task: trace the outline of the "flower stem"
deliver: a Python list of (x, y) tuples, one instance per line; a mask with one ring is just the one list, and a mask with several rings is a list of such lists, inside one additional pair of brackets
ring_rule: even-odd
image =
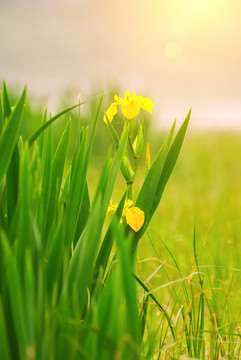
[(132, 181), (131, 183), (127, 183), (127, 198), (131, 200), (132, 200)]

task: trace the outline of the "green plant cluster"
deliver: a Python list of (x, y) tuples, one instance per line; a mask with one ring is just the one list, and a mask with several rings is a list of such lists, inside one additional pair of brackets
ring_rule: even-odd
[(0, 291), (0, 359), (133, 359), (150, 358), (153, 354), (144, 345), (146, 316), (148, 299), (152, 299), (163, 313), (168, 323), (168, 330), (175, 343), (176, 335), (169, 316), (153, 294), (149, 294), (142, 307), (138, 302), (136, 287), (137, 282), (148, 294), (148, 288), (137, 275), (133, 275), (136, 249), (161, 199), (164, 189), (176, 163), (188, 125), (190, 112), (173, 141), (174, 125), (153, 162), (145, 178), (135, 203), (145, 214), (145, 222), (140, 231), (135, 232), (127, 226), (119, 225), (126, 197), (125, 192), (111, 221), (107, 228), (105, 220), (107, 211), (128, 141), (128, 126), (126, 129), (115, 153), (108, 153), (91, 202), (89, 195), (87, 177), (97, 122), (100, 117), (103, 95), (100, 98), (95, 117), (89, 127), (81, 127), (74, 147), (74, 151), (70, 161), (68, 153), (71, 125), (71, 118), (67, 124), (54, 152), (52, 124), (73, 109), (84, 106), (84, 102), (73, 106), (50, 118), (45, 110), (41, 126), (25, 142), (21, 136), (21, 125), (25, 121), (24, 106), (26, 99), (26, 88), (14, 107), (10, 102), (6, 85), (3, 83), (0, 106)]

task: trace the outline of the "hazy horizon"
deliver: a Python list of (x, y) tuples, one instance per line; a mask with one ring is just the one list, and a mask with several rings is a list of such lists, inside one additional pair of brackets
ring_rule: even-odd
[(7, 1), (0, 0), (0, 79), (5, 78), (10, 85), (28, 85), (29, 93), (38, 96), (47, 95), (50, 106), (54, 107), (56, 100), (66, 87), (72, 86), (77, 95), (81, 93), (87, 98), (93, 90), (108, 90), (112, 84), (119, 86), (123, 95), (126, 90), (135, 91), (139, 94), (150, 96), (154, 102), (154, 116), (159, 119), (160, 126), (170, 126), (174, 118), (183, 119), (191, 106), (193, 111), (191, 127), (196, 128), (241, 129), (241, 2), (236, 0), (153, 0), (148, 2), (143, 0), (103, 1), (91, 0), (73, 1), (44, 1), (40, 2), (23, 0)]

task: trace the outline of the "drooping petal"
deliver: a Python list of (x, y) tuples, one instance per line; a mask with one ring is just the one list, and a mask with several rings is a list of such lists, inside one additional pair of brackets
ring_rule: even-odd
[(145, 218), (144, 212), (137, 207), (131, 207), (133, 208), (128, 208), (125, 214), (127, 224), (136, 232), (139, 231), (142, 226), (143, 226)]
[(142, 109), (147, 111), (151, 113), (152, 115), (153, 107), (153, 101), (149, 98), (145, 98), (141, 96), (138, 96), (136, 97), (138, 101), (140, 106)]
[(104, 115), (103, 119), (106, 124), (108, 124), (107, 119), (107, 117), (110, 123), (112, 121), (114, 116), (117, 112), (117, 106), (120, 104), (117, 102), (113, 102), (107, 110)]
[(132, 205), (133, 207), (133, 201), (129, 199), (125, 200), (124, 208), (123, 210), (122, 217), (125, 217), (127, 209), (128, 210)]

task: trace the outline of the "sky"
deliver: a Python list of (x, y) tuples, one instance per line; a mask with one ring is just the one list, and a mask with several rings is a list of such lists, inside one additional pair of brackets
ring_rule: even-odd
[(154, 102), (154, 115), (161, 127), (169, 127), (175, 118), (181, 122), (192, 106), (191, 127), (201, 129), (241, 129), (241, 0), (79, 0), (0, 0), (0, 79), (4, 78), (9, 85), (18, 86), (28, 85), (28, 93), (38, 96), (47, 95), (49, 104), (51, 110), (66, 87), (72, 88), (76, 96), (80, 93), (83, 98), (87, 98), (94, 93), (103, 90), (107, 91), (116, 86), (120, 87), (120, 96), (124, 96), (125, 90), (136, 91), (137, 95), (149, 96)]

